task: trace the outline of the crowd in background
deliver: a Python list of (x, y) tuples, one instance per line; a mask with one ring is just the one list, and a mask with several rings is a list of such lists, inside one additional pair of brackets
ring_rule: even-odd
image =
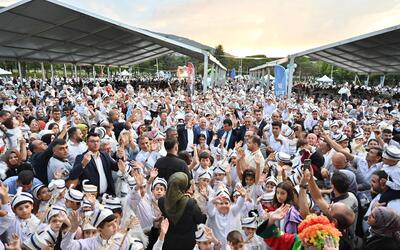
[(393, 98), (377, 98), (372, 94), (357, 94), (359, 87), (344, 84), (325, 95), (314, 93), (314, 89), (298, 87), (291, 96), (275, 96), (272, 90), (243, 81), (231, 81), (222, 86), (210, 88), (206, 93), (197, 90), (190, 96), (185, 82), (141, 79), (111, 81), (63, 79), (56, 78), (53, 84), (39, 80), (3, 81), (0, 96), (0, 177), (2, 181), (0, 189), (0, 232), (3, 244), (0, 249), (284, 249), (400, 249), (400, 102)]

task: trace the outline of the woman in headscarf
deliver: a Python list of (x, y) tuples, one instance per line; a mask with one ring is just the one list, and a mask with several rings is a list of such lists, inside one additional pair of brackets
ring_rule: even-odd
[(195, 233), (198, 224), (205, 223), (207, 217), (202, 213), (195, 200), (185, 193), (188, 186), (188, 178), (186, 174), (182, 172), (178, 172), (170, 176), (168, 183), (168, 187), (166, 196), (161, 198), (158, 202), (162, 215), (168, 219), (170, 223), (170, 226), (166, 235), (163, 246), (163, 250), (181, 250), (193, 249), (196, 243), (195, 237)]
[[(26, 157), (26, 153), (23, 154), (23, 157), (17, 149), (13, 148), (14, 149), (8, 150), (6, 151), (2, 159), (6, 164), (7, 165), (6, 178), (8, 178), (12, 176), (17, 176), (20, 171), (24, 170), (32, 170), (31, 164), (29, 163), (24, 162)], [(25, 145), (24, 143), (24, 147), (26, 147)]]
[(370, 235), (367, 237), (365, 245), (363, 249), (373, 250), (384, 249), (390, 249), (394, 250), (396, 249), (400, 249), (400, 215), (393, 210), (389, 208), (385, 207), (376, 207), (368, 217), (368, 223), (370, 226)]

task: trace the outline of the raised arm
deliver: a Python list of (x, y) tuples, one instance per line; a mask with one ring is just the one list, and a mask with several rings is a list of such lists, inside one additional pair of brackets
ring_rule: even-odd
[[(312, 198), (324, 214), (329, 214), (328, 209), (329, 209), (329, 205), (324, 199), (319, 188), (318, 187), (314, 179), (315, 178), (310, 178), (308, 184), (309, 182), (309, 190)], [(312, 172), (312, 167), (311, 169), (311, 174)]]
[(333, 140), (323, 131), (321, 134), (321, 137), (336, 151), (344, 154), (346, 157), (348, 161), (352, 161), (354, 159), (354, 155), (353, 155), (340, 145)]
[(310, 213), (309, 209), (309, 205), (307, 201), (307, 189), (309, 184), (308, 184), (311, 177), (311, 174), (309, 170), (305, 170), (300, 181), (299, 202), (299, 211), (302, 218), (306, 218), (306, 216)]

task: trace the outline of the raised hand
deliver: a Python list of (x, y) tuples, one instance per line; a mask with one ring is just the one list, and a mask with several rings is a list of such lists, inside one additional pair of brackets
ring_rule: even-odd
[(208, 240), (213, 242), (216, 238), (211, 228), (210, 228), (206, 226), (205, 225), (204, 230), (206, 237)]
[(18, 235), (16, 234), (12, 234), (11, 240), (9, 244), (5, 244), (5, 249), (10, 250), (20, 250), (21, 248), (20, 243), (20, 239)]
[(5, 184), (1, 182), (0, 183), (0, 197), (1, 201), (0, 205), (3, 204), (7, 204), (9, 201), (8, 186)]
[(70, 231), (75, 233), (78, 228), (80, 223), (80, 219), (77, 211), (73, 211), (70, 213), (69, 220), (71, 224), (71, 226)]
[(158, 175), (158, 169), (156, 168), (152, 168), (150, 171), (150, 178), (155, 179)]
[(120, 159), (119, 159), (117, 164), (118, 166), (119, 171), (121, 171), (123, 173), (127, 172), (126, 171), (126, 166), (124, 161)]
[(238, 160), (239, 159), (243, 159), (245, 157), (245, 153), (243, 149), (241, 147), (237, 149)]
[(283, 219), (289, 210), (290, 209), (290, 205), (288, 204), (281, 204), (283, 205), (276, 210), (270, 213), (270, 217), (269, 217), (271, 221), (275, 221)]
[(330, 236), (328, 236), (324, 238), (324, 246), (323, 250), (338, 250), (339, 248), (338, 242), (337, 242)]
[(242, 186), (238, 186), (236, 189), (242, 197), (245, 197), (246, 195), (246, 189)]
[(85, 168), (86, 168), (86, 167), (92, 158), (93, 152), (89, 151), (84, 155), (84, 156), (81, 163), (82, 163), (82, 167)]

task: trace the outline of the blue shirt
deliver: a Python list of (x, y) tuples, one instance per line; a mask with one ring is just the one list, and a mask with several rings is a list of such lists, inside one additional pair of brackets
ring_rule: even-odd
[[(14, 176), (7, 178), (3, 183), (7, 185), (9, 190), (8, 193), (14, 195), (17, 193), (17, 180), (18, 176)], [(39, 179), (35, 178), (34, 177), (32, 187), (36, 186), (37, 185), (42, 184), (42, 183)], [(31, 193), (32, 189), (32, 188), (27, 192)]]

